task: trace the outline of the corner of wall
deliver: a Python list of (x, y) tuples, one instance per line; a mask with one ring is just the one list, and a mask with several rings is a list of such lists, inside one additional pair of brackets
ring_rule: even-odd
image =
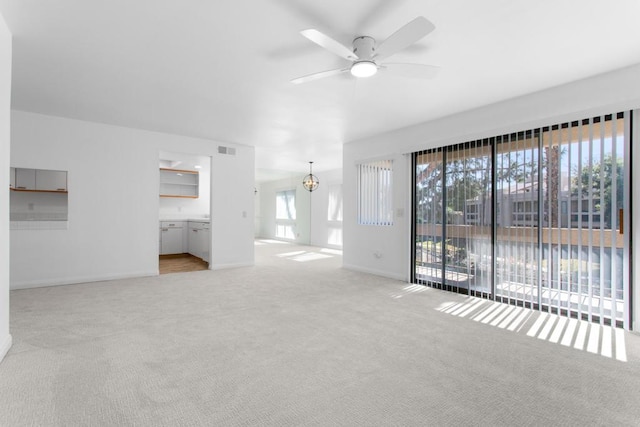
[(12, 36), (1, 14), (0, 17), (0, 130), (0, 187), (5, 189), (0, 194), (0, 362), (4, 357), (13, 343), (9, 331), (9, 291), (10, 287), (9, 260), (10, 253), (9, 242), (10, 233), (9, 228), (9, 193), (6, 189), (9, 185), (10, 153), (10, 118), (12, 47)]
[(9, 334), (4, 338), (4, 342), (0, 342), (0, 362), (1, 362), (8, 352), (12, 345), (12, 338), (11, 334)]
[[(640, 332), (640, 317), (638, 313), (640, 310), (640, 250), (635, 250), (631, 249), (631, 254), (629, 262), (631, 289), (631, 311), (630, 328), (636, 332)], [(640, 182), (640, 169), (631, 168), (631, 225), (631, 248), (640, 248), (640, 225), (635, 225), (636, 219), (640, 217), (640, 185), (632, 185)], [(640, 138), (640, 110), (634, 110), (632, 116), (632, 137)], [(638, 141), (631, 141), (631, 164), (639, 165), (640, 159), (640, 149), (636, 149)]]

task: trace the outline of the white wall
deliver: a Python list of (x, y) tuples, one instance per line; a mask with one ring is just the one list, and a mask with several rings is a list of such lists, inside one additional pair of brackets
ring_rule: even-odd
[[(215, 153), (213, 157), (211, 173), (212, 198), (211, 203), (211, 233), (213, 238), (210, 268), (214, 269), (252, 265), (254, 261), (254, 198), (255, 164), (254, 148), (239, 146), (236, 151), (236, 155), (228, 155)], [(224, 146), (231, 147), (236, 147), (225, 142)]]
[[(343, 246), (343, 266), (347, 268), (402, 280), (408, 280), (409, 257), (410, 213), (408, 206), (410, 194), (406, 191), (410, 188), (409, 169), (410, 160), (407, 156), (389, 150), (395, 148), (394, 144), (388, 144), (386, 151), (380, 150), (376, 153), (368, 152), (356, 144), (346, 144), (344, 148), (343, 189), (344, 201)], [(389, 226), (383, 226), (361, 225), (357, 224), (357, 189), (356, 185), (357, 175), (357, 164), (369, 160), (383, 160), (393, 160), (392, 196), (394, 212), (393, 225)]]
[(9, 212), (9, 193), (7, 189), (9, 185), (10, 131), (10, 120), (11, 112), (10, 108), (11, 92), (12, 39), (11, 35), (5, 23), (3, 18), (0, 14), (0, 188), (4, 190), (0, 192), (0, 361), (2, 360), (11, 346), (11, 336), (9, 332), (9, 291), (10, 287), (9, 266), (10, 251)]
[[(637, 248), (633, 251), (631, 263), (633, 275), (632, 293), (632, 311), (633, 315), (632, 322), (632, 328), (635, 332), (640, 330), (640, 315), (638, 315), (640, 307), (640, 227), (635, 219), (640, 217), (640, 184), (640, 168), (635, 167), (631, 171), (631, 180), (633, 184), (631, 190), (632, 209), (631, 210), (633, 216), (632, 220), (631, 237), (632, 241), (631, 244), (632, 248)], [(636, 147), (639, 145), (638, 138), (640, 138), (640, 110), (635, 110), (632, 118), (633, 122), (632, 134), (636, 136), (636, 140), (633, 145), (631, 161), (633, 165), (640, 165), (640, 149)]]
[[(640, 65), (631, 67), (514, 99), (359, 141), (346, 144), (343, 149), (344, 207), (345, 211), (344, 228), (344, 266), (404, 280), (409, 280), (410, 246), (411, 193), (410, 178), (410, 158), (404, 154), (424, 149), (441, 146), (552, 124), (640, 107)], [(394, 225), (390, 227), (361, 226), (357, 224), (356, 211), (356, 164), (362, 160), (389, 157), (394, 159), (394, 210), (403, 209), (404, 217), (400, 218), (396, 215)], [(640, 212), (640, 196), (634, 199), (635, 212)], [(379, 259), (372, 254), (380, 250), (382, 255)], [(634, 283), (640, 284), (638, 272)]]
[(334, 248), (339, 248), (343, 247), (330, 238), (332, 228), (336, 228), (340, 225), (328, 221), (328, 203), (330, 186), (342, 184), (342, 169), (320, 172), (314, 172), (321, 184), (314, 192), (310, 193), (302, 187), (302, 181), (306, 173), (302, 173), (297, 177), (261, 183), (257, 195), (259, 208), (257, 212), (259, 227), (258, 236), (263, 238), (278, 239), (275, 233), (276, 227), (276, 192), (291, 189), (296, 189), (296, 218), (295, 225), (296, 237), (294, 241), (301, 244), (309, 244), (314, 246)]
[[(22, 167), (68, 170), (69, 221), (67, 230), (11, 230), (11, 288), (19, 288), (73, 283), (158, 274), (159, 160), (159, 151), (178, 151), (210, 156), (218, 174), (211, 176), (212, 200), (212, 257), (211, 268), (253, 263), (253, 222), (242, 218), (240, 211), (253, 212), (253, 165), (254, 151), (253, 147), (237, 146), (237, 154), (232, 161), (217, 153), (217, 144), (211, 141), (17, 111), (12, 111), (11, 163)], [(237, 195), (231, 204), (225, 198), (229, 192)], [(231, 234), (235, 239), (227, 240)]]
[(260, 198), (258, 190), (259, 185), (255, 183), (254, 190), (254, 238), (258, 238), (261, 237), (262, 217), (261, 210), (262, 212)]

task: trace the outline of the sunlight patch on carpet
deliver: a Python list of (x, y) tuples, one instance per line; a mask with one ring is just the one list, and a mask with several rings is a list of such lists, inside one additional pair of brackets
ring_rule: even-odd
[(405, 295), (416, 293), (424, 292), (428, 290), (430, 288), (420, 285), (415, 284), (411, 284), (403, 287), (401, 292), (399, 293), (395, 293), (391, 295), (392, 298), (397, 299), (401, 298)]
[(340, 257), (343, 253), (342, 250), (326, 248), (322, 248), (320, 251), (320, 252), (335, 255), (340, 255)]
[(436, 310), (443, 313), (464, 318), (468, 318), (476, 322), (518, 333), (524, 333), (529, 337), (598, 355), (623, 362), (627, 361), (625, 333), (622, 329), (557, 315), (473, 297), (466, 297), (463, 301), (453, 302), (446, 302), (439, 305)]
[(294, 252), (289, 252), (277, 254), (276, 256), (283, 258), (287, 258), (295, 256), (302, 254), (303, 254), (307, 251), (292, 251)]
[(268, 239), (257, 239), (259, 240), (254, 240), (254, 245), (276, 244), (283, 245), (289, 245), (292, 243), (283, 241)]
[(331, 255), (327, 255), (322, 253), (306, 251), (297, 251), (282, 253), (275, 255), (281, 258), (286, 258), (294, 261), (301, 262), (306, 262), (319, 260), (334, 257)]

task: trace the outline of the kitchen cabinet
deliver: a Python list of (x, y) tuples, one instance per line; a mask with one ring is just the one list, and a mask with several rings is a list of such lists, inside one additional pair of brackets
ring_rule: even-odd
[(16, 168), (11, 167), (10, 170), (10, 189), (14, 189), (16, 184)]
[(35, 178), (36, 190), (45, 191), (67, 191), (67, 171), (45, 170), (35, 170)]
[(182, 221), (161, 221), (160, 226), (159, 241), (160, 255), (188, 253), (209, 262), (210, 250), (210, 225), (208, 221), (187, 220)]
[(20, 190), (36, 190), (36, 178), (35, 169), (15, 168), (15, 189)]
[(208, 222), (193, 221), (189, 221), (188, 249), (189, 253), (204, 260), (204, 261), (209, 262), (210, 243), (209, 245), (210, 237), (210, 226)]
[(21, 168), (11, 168), (12, 185), (9, 187), (16, 191), (56, 192), (67, 193), (67, 171), (48, 170)]
[(181, 221), (162, 221), (160, 224), (160, 255), (177, 254), (186, 253), (184, 242), (185, 222)]
[(199, 174), (197, 171), (181, 170), (176, 169), (160, 168), (160, 197), (189, 198), (199, 198)]

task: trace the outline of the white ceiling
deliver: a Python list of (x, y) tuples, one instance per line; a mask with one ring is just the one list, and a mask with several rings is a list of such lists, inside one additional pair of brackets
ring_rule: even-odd
[[(256, 146), (257, 179), (278, 178), (281, 171), (306, 172), (309, 159), (314, 161), (314, 172), (340, 167), (343, 143), (558, 85), (640, 62), (640, 1), (636, 0), (456, 0), (214, 0), (0, 0), (0, 10), (14, 36), (13, 85), (12, 105), (15, 109)], [(434, 23), (437, 29), (413, 47), (393, 57), (394, 62), (417, 62), (442, 66), (440, 74), (433, 80), (415, 80), (382, 73), (363, 81), (344, 75), (300, 85), (289, 84), (291, 78), (342, 66), (347, 62), (327, 52), (298, 34), (302, 29), (317, 28), (348, 46), (355, 35), (369, 35), (381, 41), (420, 14)]]

